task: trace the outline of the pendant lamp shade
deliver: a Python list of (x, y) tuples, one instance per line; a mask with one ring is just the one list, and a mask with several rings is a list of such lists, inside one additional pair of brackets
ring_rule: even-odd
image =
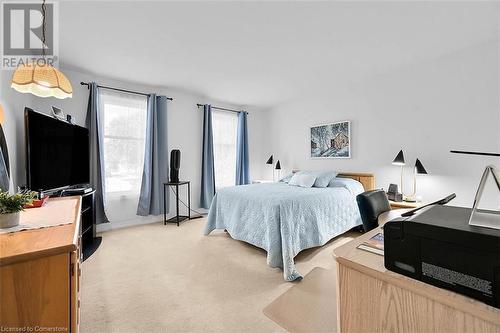
[(424, 167), (423, 165), (417, 157), (415, 164), (415, 169), (417, 174), (428, 174), (428, 173)]
[(395, 158), (392, 163), (394, 165), (398, 165), (402, 166), (405, 165), (405, 161), (403, 152), (401, 149)]
[(273, 155), (271, 155), (267, 161), (266, 164), (273, 164)]
[(275, 167), (276, 170), (281, 170), (281, 168), (280, 161), (278, 160)]
[(63, 73), (52, 66), (44, 62), (40, 64), (33, 62), (19, 65), (12, 76), (11, 87), (17, 91), (23, 93), (30, 93), (39, 97), (54, 97), (59, 99), (72, 98), (72, 87), (70, 82)]

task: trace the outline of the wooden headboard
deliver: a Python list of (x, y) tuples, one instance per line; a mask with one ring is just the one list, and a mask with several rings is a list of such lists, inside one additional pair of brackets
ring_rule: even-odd
[[(375, 177), (373, 173), (353, 172), (338, 172), (338, 177), (346, 178), (350, 178), (360, 182), (363, 186), (366, 192), (367, 191), (374, 190), (375, 188)], [(295, 173), (299, 171), (301, 171), (296, 169), (291, 171), (293, 172), (291, 173)]]
[(375, 179), (374, 174), (370, 173), (348, 172), (339, 172), (338, 177), (349, 178), (353, 179), (360, 182), (363, 186), (365, 190), (366, 191), (373, 190), (375, 187)]

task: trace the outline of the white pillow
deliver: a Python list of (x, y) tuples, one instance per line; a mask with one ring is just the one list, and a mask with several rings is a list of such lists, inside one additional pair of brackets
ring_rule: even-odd
[(313, 186), (314, 187), (323, 188), (327, 187), (330, 181), (336, 177), (338, 173), (335, 171), (321, 171), (306, 170), (302, 171), (299, 171), (300, 174), (305, 174), (312, 175), (316, 177), (316, 180)]
[(309, 188), (312, 187), (316, 180), (316, 176), (312, 175), (304, 174), (296, 173), (298, 174), (294, 174), (290, 180), (289, 185), (290, 185)]
[(335, 178), (330, 181), (328, 187), (343, 187), (350, 191), (352, 195), (357, 195), (364, 192), (364, 188), (362, 184), (359, 182), (353, 179), (347, 178)]

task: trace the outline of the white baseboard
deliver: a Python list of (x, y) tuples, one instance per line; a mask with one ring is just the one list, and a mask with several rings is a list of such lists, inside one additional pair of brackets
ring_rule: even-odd
[[(163, 214), (158, 216), (140, 217), (141, 218), (127, 220), (123, 221), (119, 221), (97, 224), (96, 228), (96, 232), (99, 233), (105, 232), (118, 229), (130, 227), (155, 223), (163, 223)], [(167, 214), (167, 219), (176, 216), (171, 213)], [(199, 211), (205, 209), (196, 209)]]
[(150, 219), (143, 219), (145, 218), (137, 219), (133, 219), (125, 221), (116, 222), (112, 222), (97, 224), (96, 228), (96, 232), (99, 233), (105, 232), (118, 229), (130, 227), (134, 226), (143, 225), (154, 223), (158, 223), (163, 221), (163, 216), (155, 216)]

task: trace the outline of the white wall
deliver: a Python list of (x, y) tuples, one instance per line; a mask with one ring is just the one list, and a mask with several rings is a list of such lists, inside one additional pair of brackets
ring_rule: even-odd
[[(10, 88), (10, 79), (12, 72), (2, 71), (1, 102), (6, 111), (6, 122), (4, 126), (10, 151), (14, 186), (25, 184), (24, 128), (23, 113), (25, 105), (43, 113), (51, 113), (51, 106), (60, 107), (66, 114), (70, 114), (74, 117), (77, 124), (84, 126), (88, 99), (88, 88), (80, 85), (81, 81), (95, 81), (99, 84), (112, 86), (144, 92), (154, 92), (175, 98), (168, 105), (168, 141), (169, 149), (181, 149), (181, 161), (180, 178), (191, 181), (191, 191), (192, 207), (198, 210), (199, 205), (200, 185), (201, 174), (202, 112), (196, 107), (196, 103), (210, 103), (214, 105), (232, 108), (241, 108), (242, 106), (226, 104), (193, 93), (177, 90), (172, 88), (148, 86), (114, 80), (75, 70), (62, 68), (62, 70), (71, 81), (73, 88), (73, 99), (60, 100), (53, 98), (40, 98), (27, 94), (21, 94)], [(262, 169), (265, 164), (265, 157), (261, 149), (267, 140), (265, 135), (269, 131), (264, 127), (268, 126), (267, 115), (264, 111), (250, 107), (244, 107), (250, 114), (248, 119), (251, 175), (253, 179), (261, 178)], [(126, 211), (117, 219), (121, 220), (134, 219), (133, 223), (150, 219), (143, 219), (133, 216), (136, 207), (129, 202), (120, 202), (121, 207)], [(173, 195), (171, 201), (170, 215), (175, 214)], [(182, 196), (186, 195), (181, 191)]]
[[(499, 63), (498, 41), (479, 45), (429, 61), (418, 63), (372, 77), (363, 82), (341, 84), (336, 77), (331, 76), (331, 86), (327, 85), (319, 91), (305, 92), (296, 100), (271, 110), (271, 129), (273, 145), (267, 152), (274, 153), (287, 171), (294, 169), (333, 169), (337, 170), (374, 172), (376, 176), (376, 186), (387, 189), (389, 183), (399, 183), (399, 168), (390, 164), (400, 149), (404, 150), (407, 163), (405, 187), (405, 192), (411, 192), (412, 184), (410, 175), (416, 158), (420, 158), (430, 175), (419, 177), (419, 192), (425, 201), (436, 199), (452, 192), (456, 192), (455, 205), (470, 206), (482, 172), (486, 165), (495, 163), (499, 165), (499, 159), (449, 154), (450, 149), (457, 149), (500, 152)], [(350, 119), (352, 128), (352, 159), (310, 160), (309, 126), (319, 124)], [(494, 203), (498, 209), (500, 200)]]

